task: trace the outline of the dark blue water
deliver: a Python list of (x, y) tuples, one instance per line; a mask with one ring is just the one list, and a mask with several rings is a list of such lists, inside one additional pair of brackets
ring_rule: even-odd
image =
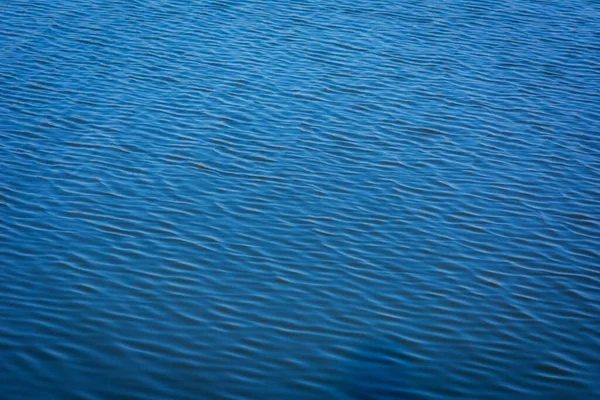
[(600, 397), (600, 6), (597, 0), (405, 1), (354, 0), (258, 1), (4, 0), (0, 12), (0, 398), (19, 399), (577, 399)]

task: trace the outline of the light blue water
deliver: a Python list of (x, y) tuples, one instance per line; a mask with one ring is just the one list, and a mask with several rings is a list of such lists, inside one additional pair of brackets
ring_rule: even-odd
[(245, 1), (5, 0), (0, 6), (0, 394), (3, 399), (463, 399), (600, 398), (600, 3), (594, 0), (502, 1), (387, 1), (369, 0)]

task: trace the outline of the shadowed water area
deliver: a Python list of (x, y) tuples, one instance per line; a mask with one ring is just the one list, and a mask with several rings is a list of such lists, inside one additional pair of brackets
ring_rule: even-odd
[(0, 6), (0, 395), (1, 399), (330, 399), (349, 400), (420, 399), (600, 399), (600, 3), (594, 0), (500, 1), (261, 0), (257, 1), (4, 0)]

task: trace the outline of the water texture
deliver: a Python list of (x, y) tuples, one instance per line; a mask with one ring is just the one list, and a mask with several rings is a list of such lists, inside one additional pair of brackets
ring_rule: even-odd
[(597, 0), (431, 0), (427, 1), (331, 0), (196, 1), (192, 0), (4, 0), (0, 5), (0, 394), (1, 399), (575, 399), (600, 398), (600, 5)]

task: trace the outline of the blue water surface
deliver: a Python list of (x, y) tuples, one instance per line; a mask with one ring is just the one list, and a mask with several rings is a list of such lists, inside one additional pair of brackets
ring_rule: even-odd
[(550, 399), (600, 399), (600, 3), (596, 0), (248, 0), (3, 0), (0, 11), (0, 398), (13, 399)]

